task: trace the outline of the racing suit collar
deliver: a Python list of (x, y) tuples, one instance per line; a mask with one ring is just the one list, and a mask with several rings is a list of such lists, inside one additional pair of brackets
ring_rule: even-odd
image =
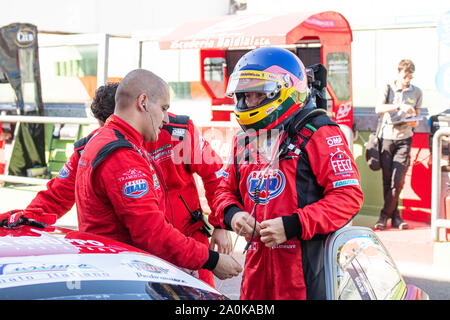
[(144, 141), (143, 135), (138, 132), (138, 131), (125, 121), (116, 115), (112, 114), (107, 120), (105, 124), (105, 126), (118, 129), (127, 136), (131, 143), (135, 144), (137, 146), (142, 146)]

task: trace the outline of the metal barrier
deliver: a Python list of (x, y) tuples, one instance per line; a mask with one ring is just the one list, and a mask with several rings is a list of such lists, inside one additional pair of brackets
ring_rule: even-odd
[(62, 124), (78, 124), (83, 125), (94, 124), (98, 124), (98, 121), (94, 118), (86, 118), (68, 117), (64, 117), (30, 116), (24, 116), (4, 115), (0, 115), (0, 123), (3, 122), (32, 123), (55, 124), (55, 123)]
[[(83, 125), (98, 124), (98, 121), (94, 118), (87, 118), (65, 117), (54, 117), (32, 116), (22, 116), (4, 115), (0, 115), (0, 122), (17, 123), (31, 123), (54, 124), (76, 124)], [(50, 180), (48, 179), (32, 178), (28, 177), (5, 175), (0, 175), (0, 181), (6, 182), (39, 185), (44, 185)]]
[(441, 128), (434, 133), (432, 144), (432, 184), (431, 223), (432, 239), (435, 241), (439, 241), (439, 228), (445, 228), (450, 229), (450, 219), (440, 219), (439, 215), (441, 184), (441, 149), (442, 145), (441, 141), (443, 136), (450, 136), (450, 128)]

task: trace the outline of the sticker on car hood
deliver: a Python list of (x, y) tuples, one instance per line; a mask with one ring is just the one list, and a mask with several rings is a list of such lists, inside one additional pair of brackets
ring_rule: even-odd
[(19, 286), (58, 282), (70, 282), (96, 280), (121, 280), (166, 283), (193, 287), (215, 293), (220, 294), (218, 291), (201, 281), (189, 275), (173, 265), (153, 256), (137, 253), (120, 253), (118, 254), (67, 254), (20, 257), (6, 257), (0, 258), (0, 289)]

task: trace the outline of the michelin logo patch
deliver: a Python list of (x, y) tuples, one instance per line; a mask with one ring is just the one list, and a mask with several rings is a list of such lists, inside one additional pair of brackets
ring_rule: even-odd
[(123, 195), (129, 198), (139, 198), (146, 194), (148, 192), (149, 188), (149, 187), (148, 183), (146, 179), (139, 179), (127, 182), (126, 182), (123, 188)]
[(344, 179), (346, 180), (341, 180), (333, 182), (333, 187), (336, 188), (345, 186), (354, 185), (359, 185), (359, 183), (357, 179)]
[(58, 177), (64, 179), (65, 179), (70, 176), (70, 172), (68, 168), (64, 165), (59, 172), (57, 176)]

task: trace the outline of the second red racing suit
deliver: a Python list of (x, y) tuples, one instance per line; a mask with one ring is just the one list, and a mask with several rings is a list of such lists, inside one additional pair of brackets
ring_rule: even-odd
[(79, 158), (86, 144), (90, 139), (99, 129), (96, 129), (86, 137), (79, 140), (74, 144), (74, 151), (69, 159), (60, 170), (57, 176), (49, 181), (46, 186), (46, 190), (39, 191), (36, 196), (26, 208), (25, 211), (41, 210), (46, 213), (51, 213), (56, 214), (59, 219), (66, 214), (73, 206), (75, 202), (75, 181)]
[[(275, 166), (266, 172), (259, 195), (259, 203), (256, 207), (256, 218), (259, 222), (280, 217), (293, 217), (300, 223), (295, 228), (293, 236), (289, 236), (286, 229), (288, 240), (271, 248), (265, 246), (259, 238), (253, 239), (247, 252), (241, 289), (241, 299), (324, 299), (326, 290), (320, 288), (313, 290), (312, 286), (322, 286), (324, 280), (313, 280), (323, 276), (323, 254), (324, 236), (346, 225), (360, 209), (363, 202), (363, 194), (360, 187), (359, 173), (342, 131), (327, 116), (320, 116), (315, 118), (298, 132), (294, 150), (290, 150)], [(255, 205), (255, 187), (268, 165), (268, 161), (258, 156), (255, 145), (251, 142), (247, 144), (235, 143), (240, 139), (239, 135), (233, 144), (236, 153), (224, 172), (224, 176), (217, 190), (215, 202), (217, 211), (209, 220), (213, 225), (230, 228), (230, 221), (224, 216), (242, 210), (251, 213)]]
[[(205, 189), (205, 194), (211, 209), (212, 207), (212, 199), (218, 184), (222, 165), (222, 160), (202, 137), (198, 130), (187, 116), (179, 116), (169, 113), (169, 123), (163, 126), (156, 143), (144, 143), (146, 150), (150, 152), (160, 166), (166, 184), (169, 190), (170, 205), (166, 207), (166, 216), (171, 224), (183, 233), (209, 246), (208, 237), (200, 231), (203, 221), (193, 223), (189, 212), (183, 202), (183, 199), (191, 211), (201, 208), (197, 189), (193, 174), (198, 174), (202, 179)], [(55, 178), (51, 179), (47, 184), (47, 190), (40, 191), (27, 207), (26, 211), (41, 210), (47, 213), (55, 213), (60, 218), (71, 209), (75, 201), (75, 180), (79, 158), (86, 144), (98, 129), (74, 144), (74, 152)], [(209, 270), (199, 269), (199, 278), (214, 287), (214, 279), (212, 274)]]
[[(220, 157), (203, 137), (188, 116), (169, 114), (169, 123), (163, 127), (155, 143), (144, 143), (145, 148), (149, 151), (152, 157), (159, 166), (164, 174), (164, 179), (168, 188), (170, 207), (166, 209), (166, 216), (169, 222), (184, 234), (193, 238), (209, 246), (208, 237), (200, 230), (204, 224), (201, 220), (195, 222), (190, 213), (198, 209), (202, 212), (198, 191), (194, 178), (194, 174), (198, 174), (202, 179), (208, 204), (213, 212), (213, 201), (214, 193), (220, 181), (223, 163)], [(199, 272), (199, 278), (214, 287), (214, 278), (212, 272), (202, 269)]]
[(79, 230), (101, 235), (130, 244), (164, 259), (180, 267), (195, 270), (203, 268), (214, 269), (218, 259), (218, 254), (209, 250), (207, 246), (191, 238), (185, 236), (168, 222), (164, 212), (164, 208), (166, 204), (165, 187), (162, 182), (160, 173), (143, 147), (143, 137), (132, 127), (117, 116), (113, 115), (108, 118), (104, 127), (98, 130), (86, 146), (79, 160), (76, 179), (75, 196), (77, 206)]

